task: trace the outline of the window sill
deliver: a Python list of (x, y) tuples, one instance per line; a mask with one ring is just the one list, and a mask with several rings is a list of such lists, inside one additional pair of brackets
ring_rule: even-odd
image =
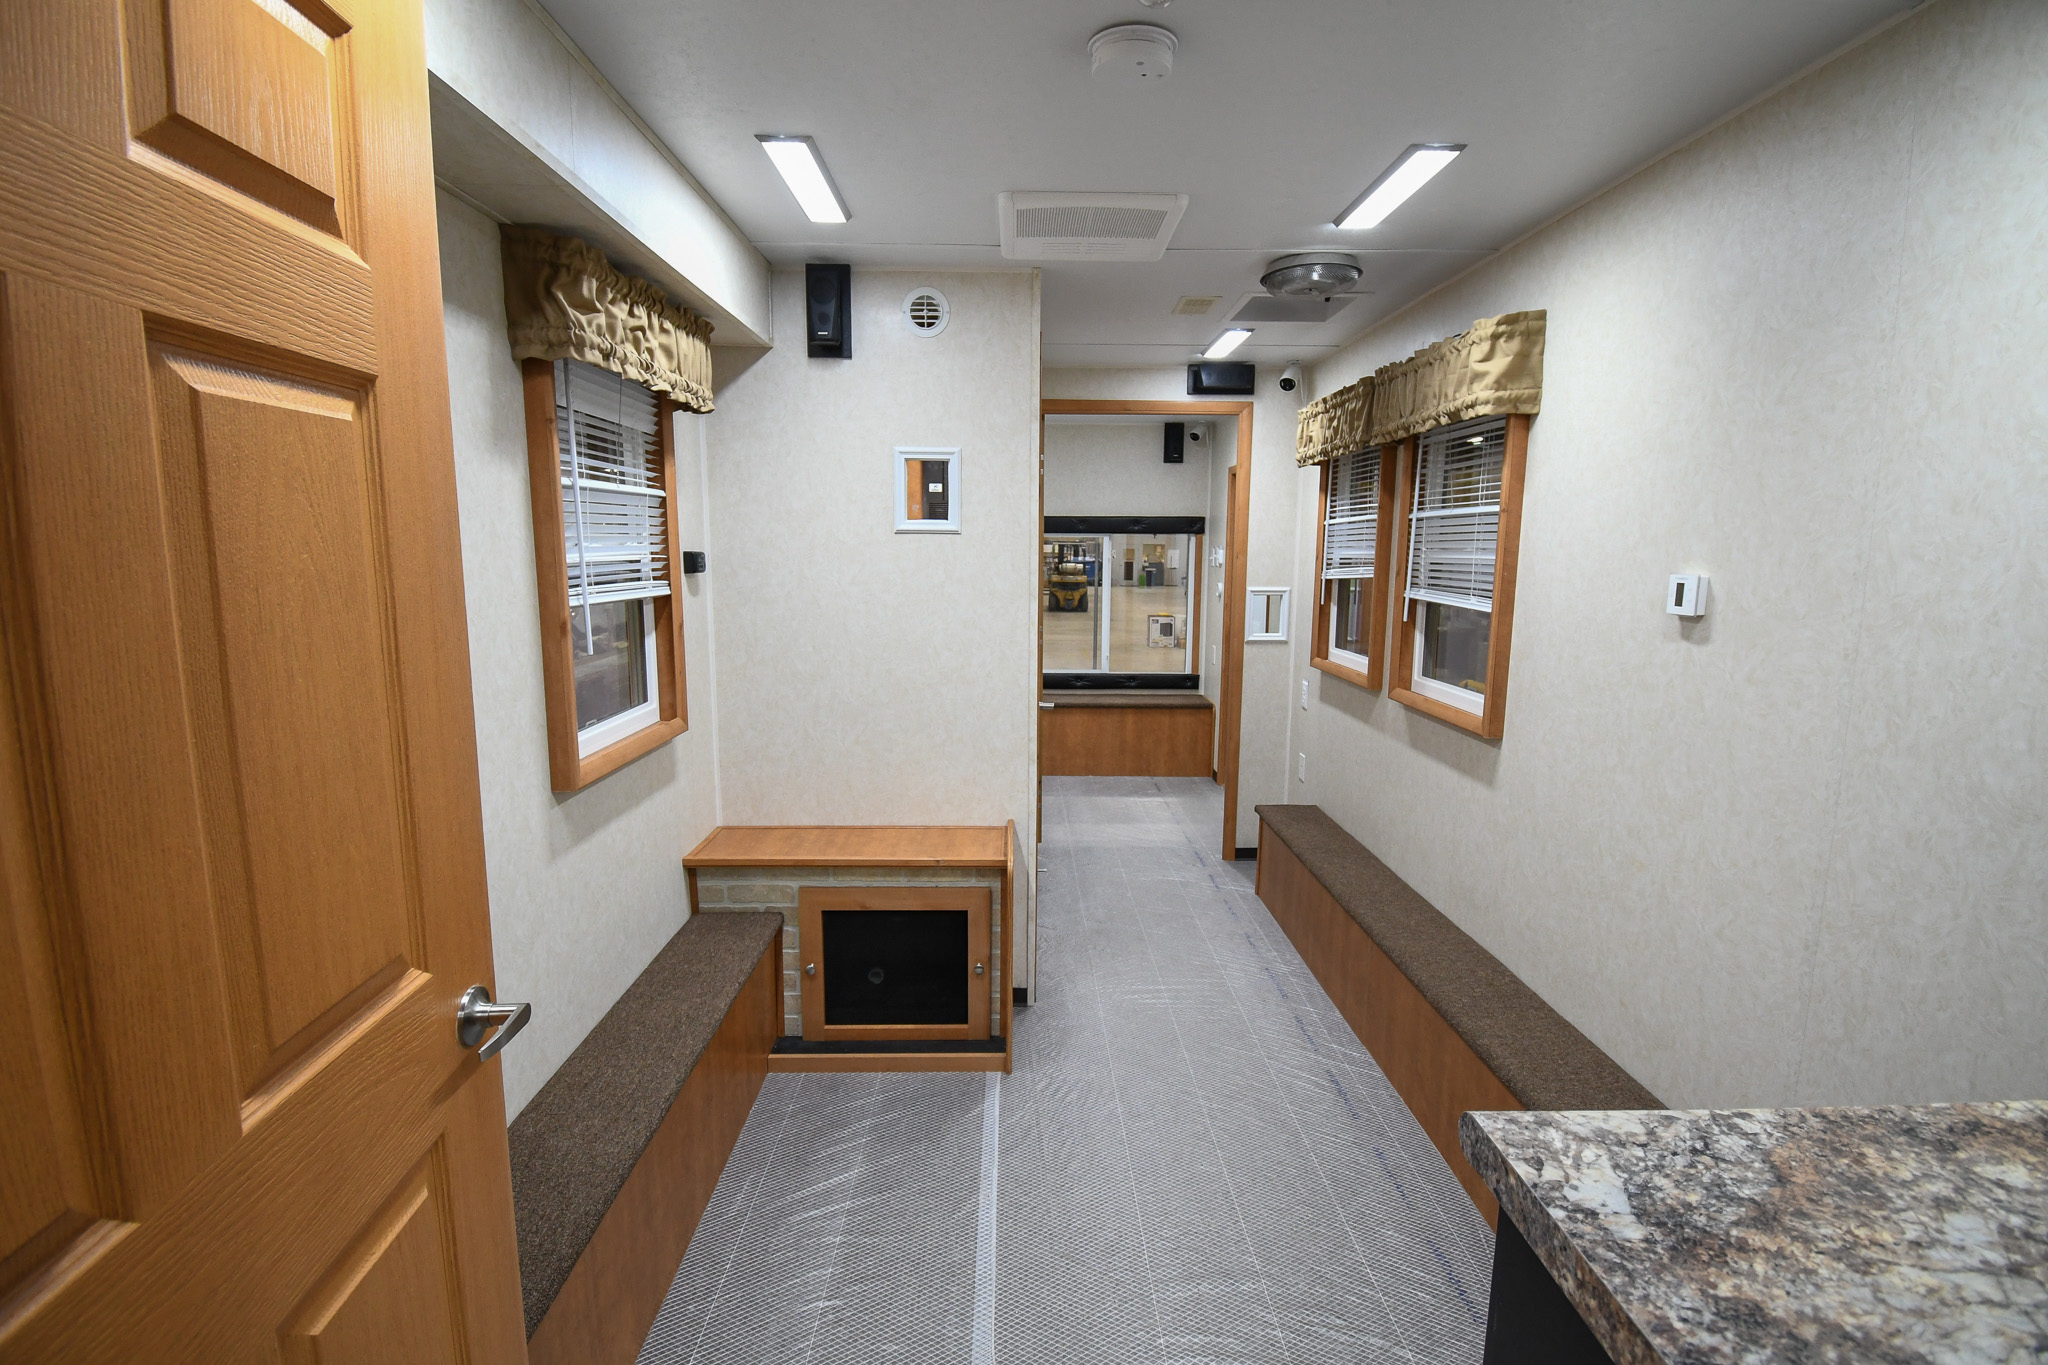
[(1378, 691), (1380, 681), (1369, 671), (1363, 671), (1329, 659), (1317, 657), (1310, 660), (1312, 668), (1369, 691)]
[(1499, 739), (1503, 732), (1502, 717), (1490, 698), (1485, 713), (1477, 714), (1424, 695), (1409, 688), (1396, 685), (1389, 689), (1390, 698), (1427, 716), (1484, 739)]
[(652, 724), (567, 765), (556, 764), (551, 774), (553, 791), (563, 793), (579, 791), (638, 758), (666, 744), (687, 730), (687, 719), (681, 716)]

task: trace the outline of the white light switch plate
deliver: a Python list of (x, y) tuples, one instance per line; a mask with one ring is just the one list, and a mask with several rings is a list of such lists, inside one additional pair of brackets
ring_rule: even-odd
[(1309, 709), (1309, 688), (1310, 684), (1308, 679), (1304, 678), (1301, 682), (1301, 698), (1300, 703), (1303, 710)]

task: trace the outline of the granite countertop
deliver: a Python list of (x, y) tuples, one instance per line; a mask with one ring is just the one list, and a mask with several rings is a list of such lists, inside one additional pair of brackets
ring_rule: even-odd
[(1877, 1362), (2018, 1362), (2048, 1359), (2048, 1101), (1860, 1109), (1467, 1113), (1460, 1126), (1463, 1150), (1613, 1359), (1623, 1365), (1780, 1361)]

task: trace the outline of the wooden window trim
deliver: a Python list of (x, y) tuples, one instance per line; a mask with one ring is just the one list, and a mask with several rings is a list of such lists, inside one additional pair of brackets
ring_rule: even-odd
[(1503, 737), (1509, 671), (1529, 416), (1512, 414), (1507, 421), (1487, 669), (1487, 691), (1482, 712), (1475, 714), (1416, 692), (1413, 686), (1415, 632), (1405, 595), (1417, 449), (1416, 440), (1403, 441), (1399, 500), (1400, 531), (1393, 599), (1404, 607), (1401, 615), (1391, 622), (1394, 638), (1391, 698), (1416, 711), (1487, 740)]
[(1313, 668), (1367, 690), (1379, 691), (1385, 672), (1389, 568), (1394, 540), (1396, 458), (1400, 444), (1380, 447), (1379, 504), (1374, 550), (1374, 572), (1368, 605), (1367, 635), (1373, 649), (1368, 658), (1369, 667), (1362, 671), (1331, 658), (1329, 640), (1333, 595), (1322, 575), (1329, 495), (1337, 461), (1325, 461), (1321, 471), (1314, 567), (1318, 593), (1314, 610), (1310, 661)]
[(522, 366), (545, 694), (547, 703), (549, 768), (553, 791), (576, 792), (687, 731), (679, 536), (672, 417), (677, 405), (658, 396), (658, 435), (669, 551), (669, 594), (654, 600), (660, 720), (588, 755), (579, 754), (575, 693), (573, 627), (569, 602), (553, 362), (527, 358)]

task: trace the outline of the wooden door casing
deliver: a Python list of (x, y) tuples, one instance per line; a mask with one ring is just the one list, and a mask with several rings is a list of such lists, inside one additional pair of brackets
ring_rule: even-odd
[(0, 1069), (0, 1362), (523, 1360), (500, 1076), (455, 1040), (456, 999), (491, 973), (418, 0), (19, 0), (0, 17), (0, 748), (0, 1023), (10, 1042)]

